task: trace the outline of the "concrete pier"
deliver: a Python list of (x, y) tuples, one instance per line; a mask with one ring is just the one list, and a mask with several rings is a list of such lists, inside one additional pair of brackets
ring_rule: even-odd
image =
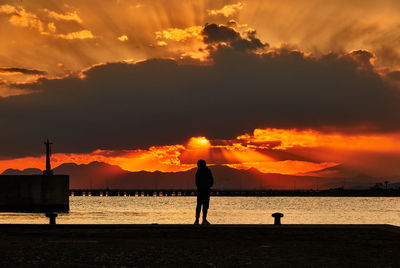
[(187, 225), (0, 225), (0, 250), (2, 254), (0, 261), (0, 267), (148, 267), (347, 267), (400, 267), (400, 228), (387, 225), (217, 225), (200, 226)]

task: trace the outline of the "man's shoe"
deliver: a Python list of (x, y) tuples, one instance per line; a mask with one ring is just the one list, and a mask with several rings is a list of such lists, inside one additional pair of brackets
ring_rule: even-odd
[(199, 220), (197, 218), (194, 223), (194, 225), (198, 225), (199, 224)]
[(211, 223), (206, 220), (203, 220), (202, 224), (205, 225), (209, 225)]

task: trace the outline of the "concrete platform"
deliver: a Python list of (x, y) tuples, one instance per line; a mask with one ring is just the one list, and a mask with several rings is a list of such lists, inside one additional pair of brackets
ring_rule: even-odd
[(181, 225), (11, 225), (0, 225), (0, 250), (2, 254), (0, 261), (1, 267), (117, 267), (157, 267), (161, 266), (174, 267), (239, 267), (400, 267), (400, 227), (388, 225), (283, 225), (279, 226), (267, 225), (211, 225), (207, 226)]

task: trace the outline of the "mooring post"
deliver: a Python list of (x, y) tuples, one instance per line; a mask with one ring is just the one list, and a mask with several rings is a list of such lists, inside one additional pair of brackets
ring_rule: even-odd
[(275, 213), (274, 214), (273, 212), (272, 217), (274, 217), (274, 225), (281, 225), (281, 219), (284, 215), (284, 214), (277, 212)]
[(56, 223), (56, 217), (58, 216), (56, 212), (48, 212), (47, 214), (46, 212), (46, 217), (50, 218), (49, 219), (49, 224), (51, 225), (55, 225)]

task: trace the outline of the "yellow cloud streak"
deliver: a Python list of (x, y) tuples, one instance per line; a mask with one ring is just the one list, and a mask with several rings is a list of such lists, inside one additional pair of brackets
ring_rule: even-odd
[(223, 8), (215, 10), (207, 10), (208, 14), (211, 15), (223, 15), (224, 17), (228, 17), (233, 15), (243, 8), (244, 6), (244, 4), (240, 2), (239, 2), (235, 4), (227, 5), (223, 6)]
[(118, 40), (122, 42), (128, 41), (129, 39), (127, 35), (123, 35), (116, 38), (118, 39)]
[(43, 11), (47, 12), (48, 16), (57, 20), (74, 21), (81, 23), (83, 22), (76, 11), (72, 12), (68, 12), (64, 14), (58, 13), (57, 12), (46, 9), (43, 9)]
[(17, 8), (13, 6), (9, 5), (1, 5), (0, 8), (0, 13), (4, 13), (10, 15), (9, 21), (12, 25), (20, 27), (25, 27), (37, 29), (39, 32), (43, 32), (43, 24), (41, 20), (35, 14), (28, 12), (23, 8), (21, 7)]
[(169, 28), (166, 30), (156, 32), (156, 39), (166, 39), (173, 40), (178, 42), (185, 41), (188, 39), (193, 37), (202, 40), (203, 38), (201, 34), (202, 30), (203, 30), (203, 26), (193, 26), (182, 29), (176, 28)]
[(60, 34), (56, 35), (57, 37), (68, 40), (79, 39), (92, 39), (96, 37), (90, 32), (92, 31), (87, 30), (83, 30), (78, 32), (73, 32), (66, 34)]
[[(95, 38), (95, 37), (90, 30), (83, 30), (69, 33), (65, 34), (55, 34), (56, 28), (54, 22), (49, 22), (47, 25), (49, 31), (47, 33), (44, 29), (43, 23), (36, 14), (27, 11), (21, 7), (15, 7), (11, 5), (0, 5), (0, 13), (11, 15), (9, 21), (12, 25), (16, 26), (36, 29), (43, 35), (52, 35), (56, 37), (69, 40), (78, 39), (91, 39)], [(82, 24), (82, 21), (76, 12), (71, 12), (64, 14), (62, 14), (46, 9), (43, 10), (48, 13), (49, 17), (53, 18), (57, 20), (67, 20), (75, 21)]]

